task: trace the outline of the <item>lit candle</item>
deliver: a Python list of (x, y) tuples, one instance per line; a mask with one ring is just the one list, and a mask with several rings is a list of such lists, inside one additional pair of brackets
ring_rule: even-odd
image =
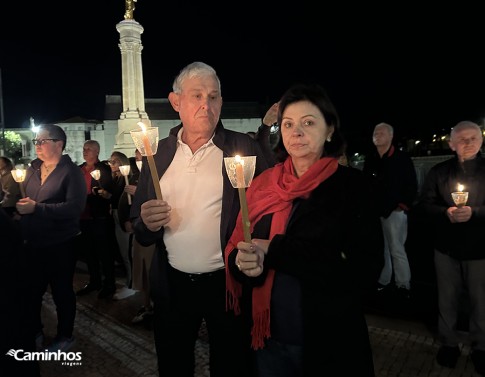
[(244, 188), (245, 187), (244, 180), (244, 160), (238, 155), (236, 155), (235, 158), (236, 169), (236, 173), (237, 187), (240, 188)]
[(244, 239), (245, 242), (251, 242), (250, 225), (246, 196), (245, 186), (244, 171), (244, 162), (239, 155), (236, 155), (234, 160), (235, 164), (236, 175), (237, 185), (239, 195), (241, 211)]
[[(128, 176), (130, 172), (130, 165), (124, 165), (119, 167), (120, 171), (120, 173), (124, 176), (126, 185), (129, 185), (129, 181)], [(128, 204), (130, 205), (132, 204), (131, 197), (131, 196), (128, 192), (127, 194), (128, 200)]]
[(458, 191), (454, 192), (452, 192), (452, 198), (455, 204), (458, 208), (465, 206), (467, 202), (468, 198), (468, 192), (464, 191), (464, 185), (458, 183), (457, 188)]
[(26, 197), (24, 188), (22, 183), (25, 179), (26, 174), (26, 170), (24, 169), (17, 168), (17, 169), (11, 171), (11, 173), (14, 179), (19, 185), (22, 197), (24, 198)]
[(99, 181), (100, 177), (101, 174), (99, 169), (95, 169), (97, 170), (94, 170), (90, 173), (93, 178), (98, 181)]
[(143, 133), (142, 140), (145, 150), (146, 155), (149, 156), (153, 156), (153, 152), (151, 146), (147, 133), (147, 131), (146, 126), (141, 122), (136, 123), (141, 127)]
[(163, 200), (157, 171), (153, 156), (153, 153), (148, 136), (146, 126), (141, 122), (136, 123), (141, 127), (143, 135), (142, 136), (142, 142), (144, 146), (145, 152), (149, 165), (149, 170), (150, 170), (156, 195), (158, 200)]

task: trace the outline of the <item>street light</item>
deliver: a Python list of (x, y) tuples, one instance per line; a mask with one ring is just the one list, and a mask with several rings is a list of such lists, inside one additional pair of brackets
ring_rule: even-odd
[(30, 117), (30, 124), (32, 132), (37, 133), (39, 129), (39, 126), (36, 126), (34, 120), (34, 118), (32, 117)]

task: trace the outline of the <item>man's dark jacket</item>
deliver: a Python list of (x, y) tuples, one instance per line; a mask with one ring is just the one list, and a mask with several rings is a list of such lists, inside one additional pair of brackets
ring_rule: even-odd
[(407, 211), (412, 207), (417, 195), (417, 177), (413, 162), (408, 154), (392, 145), (389, 149), (381, 158), (376, 149), (370, 155), (366, 156), (363, 169), (364, 174), (370, 179), (374, 196), (374, 200), (378, 207), (378, 212), (380, 216), (386, 218), (397, 208)]
[[(462, 165), (455, 157), (437, 164), (430, 169), (425, 179), (418, 202), (415, 208), (416, 215), (421, 216), (426, 219), (432, 228), (430, 231), (433, 235), (435, 249), (458, 260), (470, 260), (485, 259), (485, 159), (479, 154), (475, 159), (466, 161)], [(457, 191), (457, 184), (462, 184), (469, 193), (467, 205), (472, 208), (472, 216), (469, 221), (461, 223), (451, 223), (446, 213), (448, 208), (455, 206), (450, 192)]]

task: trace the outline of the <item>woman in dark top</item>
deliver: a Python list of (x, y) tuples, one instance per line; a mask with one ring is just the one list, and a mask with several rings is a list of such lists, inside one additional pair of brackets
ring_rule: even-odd
[(296, 85), (288, 90), (279, 102), (278, 121), (282, 138), (281, 145), (288, 155), (284, 161), (265, 171), (254, 179), (247, 191), (247, 199), (252, 236), (251, 242), (243, 242), (241, 215), (226, 250), (226, 273), (228, 306), (248, 316), (251, 329), (251, 345), (255, 351), (257, 372), (260, 377), (277, 376), (315, 376), (315, 371), (324, 376), (374, 376), (373, 358), (362, 303), (363, 291), (374, 286), (383, 263), (383, 238), (378, 216), (373, 210), (369, 188), (361, 172), (338, 164), (339, 157), (344, 151), (344, 142), (339, 130), (338, 114), (322, 88), (318, 86)]

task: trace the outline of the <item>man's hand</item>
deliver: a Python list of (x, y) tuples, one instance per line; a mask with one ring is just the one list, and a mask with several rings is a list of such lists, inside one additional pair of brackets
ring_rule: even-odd
[(273, 124), (277, 122), (278, 106), (280, 104), (276, 103), (269, 108), (264, 117), (262, 123), (267, 126), (269, 127), (273, 125)]
[(447, 210), (447, 214), (450, 221), (450, 222), (455, 223), (460, 223), (469, 221), (472, 215), (472, 211), (471, 207), (467, 206), (463, 206), (461, 207), (449, 207)]
[(145, 225), (150, 231), (155, 232), (159, 230), (164, 226), (170, 221), (170, 214), (171, 208), (168, 203), (162, 200), (149, 200), (141, 205), (141, 211), (140, 215), (142, 220)]

